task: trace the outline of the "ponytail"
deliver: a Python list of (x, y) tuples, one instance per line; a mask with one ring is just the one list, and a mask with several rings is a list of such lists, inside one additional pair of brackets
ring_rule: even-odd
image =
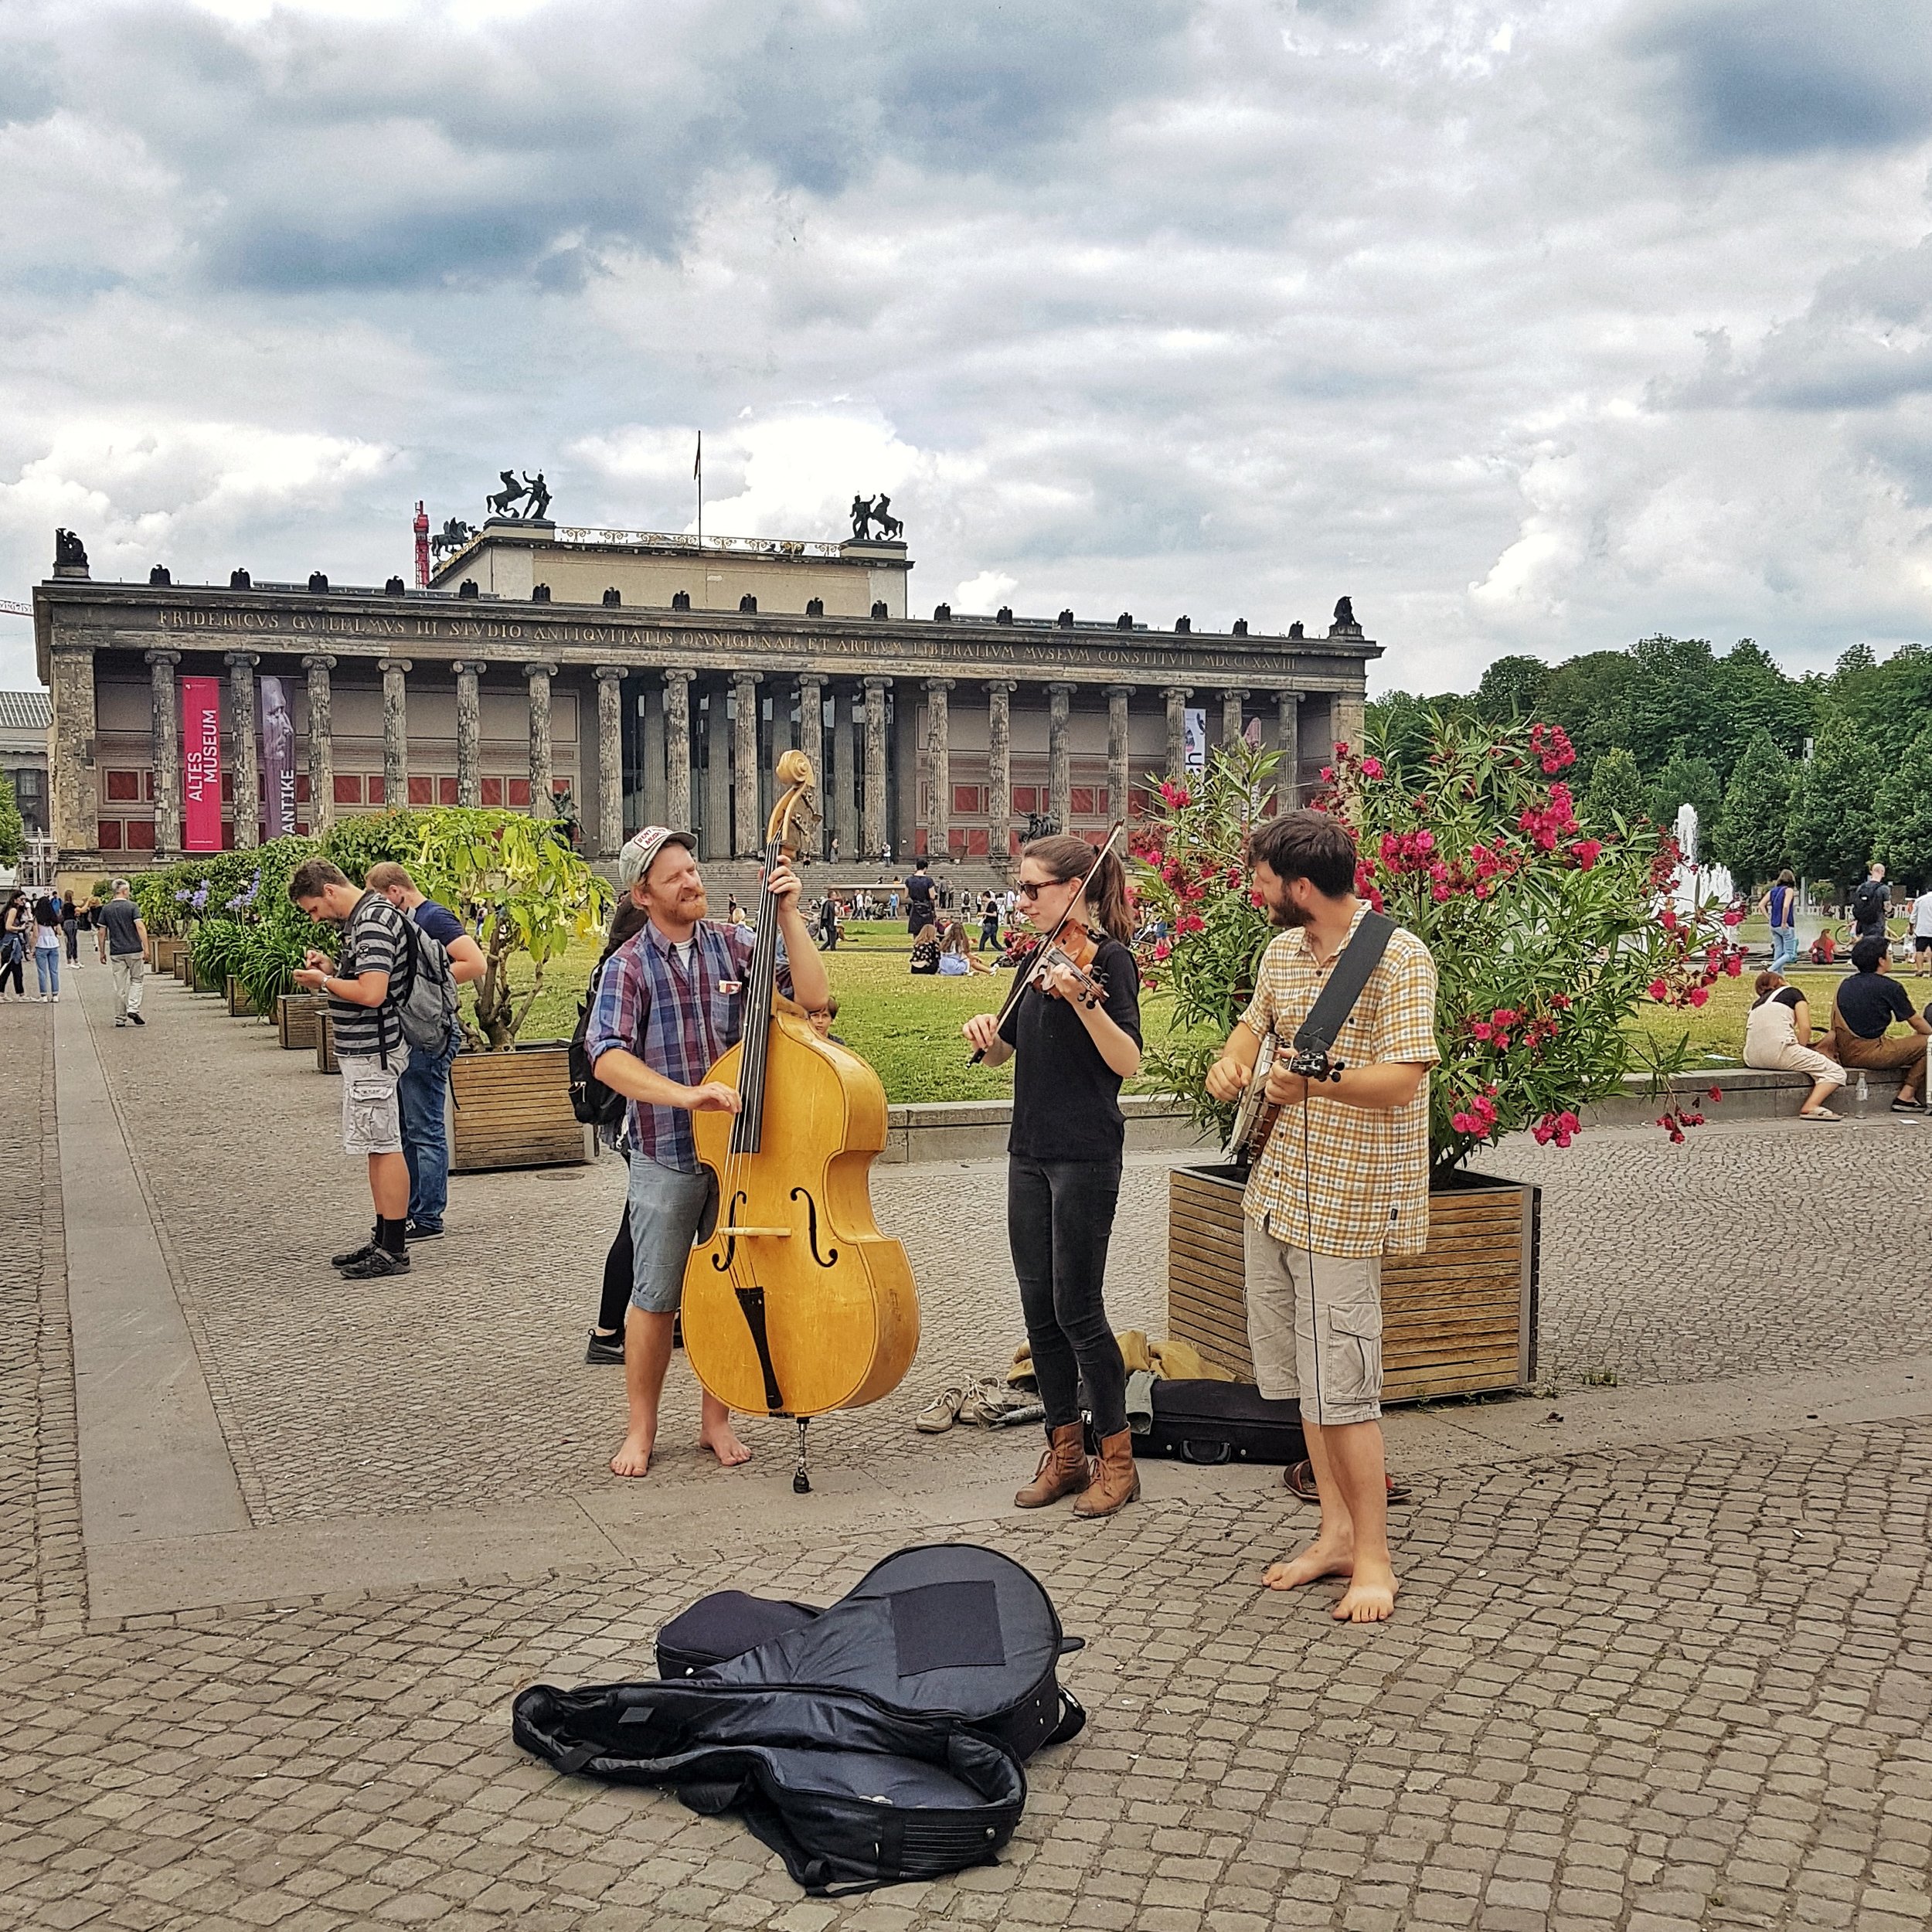
[(1124, 869), (1119, 858), (1110, 852), (1095, 863), (1095, 849), (1087, 841), (1070, 835), (1060, 835), (1036, 840), (1023, 848), (1022, 857), (1032, 859), (1048, 869), (1056, 883), (1083, 878), (1087, 901), (1096, 909), (1101, 928), (1121, 944), (1131, 944), (1134, 931)]

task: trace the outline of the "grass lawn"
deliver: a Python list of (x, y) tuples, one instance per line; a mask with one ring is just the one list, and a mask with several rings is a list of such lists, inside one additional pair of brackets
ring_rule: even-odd
[[(1012, 1092), (1011, 1066), (994, 1071), (972, 1066), (958, 1029), (975, 1012), (997, 1010), (1012, 982), (1007, 973), (957, 978), (911, 977), (907, 970), (908, 940), (903, 922), (852, 922), (827, 968), (842, 1008), (834, 1030), (876, 1069), (893, 1102), (1004, 1098)], [(1737, 980), (1720, 979), (1701, 1010), (1642, 1007), (1630, 1024), (1662, 1043), (1688, 1035), (1692, 1047), (1712, 1066), (1740, 1063), (1746, 1015), (1752, 1002), (1751, 972)], [(552, 966), (521, 1037), (529, 1042), (567, 1039), (574, 1026), (578, 1002), (600, 947), (587, 941)], [(1811, 999), (1815, 1026), (1826, 1022), (1839, 974), (1835, 969), (1802, 969), (1790, 975)], [(1168, 1002), (1158, 992), (1146, 999), (1143, 1014), (1150, 1042), (1165, 1033)]]

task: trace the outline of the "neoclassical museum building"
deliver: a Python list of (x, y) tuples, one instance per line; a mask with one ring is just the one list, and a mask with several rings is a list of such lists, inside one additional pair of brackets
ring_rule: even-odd
[[(1368, 661), (1379, 654), (1344, 604), (1324, 636), (1193, 631), (1187, 619), (1039, 617), (908, 614), (909, 555), (903, 541), (788, 542), (573, 528), (505, 516), (458, 535), (425, 587), (256, 583), (240, 570), (228, 585), (96, 580), (74, 537), (32, 601), (39, 671), (51, 693), (49, 819), (63, 871), (92, 875), (179, 854), (193, 787), (196, 848), (213, 845), (217, 769), (222, 844), (250, 846), (278, 823), (307, 831), (395, 803), (484, 804), (539, 811), (566, 791), (587, 850), (607, 859), (641, 823), (694, 828), (708, 858), (743, 857), (760, 848), (777, 753), (802, 747), (821, 775), (821, 852), (859, 865), (925, 854), (998, 875), (1024, 835), (1051, 825), (1093, 838), (1143, 805), (1146, 780), (1240, 734), (1294, 751), (1298, 783), (1308, 784), (1335, 740), (1359, 736)], [(264, 766), (291, 768), (271, 809)], [(274, 751), (264, 758), (264, 696), (274, 703)], [(184, 733), (184, 697), (200, 706)]]

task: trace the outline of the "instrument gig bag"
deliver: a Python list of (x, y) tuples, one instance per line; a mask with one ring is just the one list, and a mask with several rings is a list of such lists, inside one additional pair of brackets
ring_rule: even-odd
[(1149, 1433), (1133, 1438), (1135, 1455), (1175, 1459), (1208, 1467), (1236, 1461), (1289, 1466), (1305, 1458), (1307, 1451), (1298, 1400), (1266, 1398), (1251, 1384), (1206, 1379), (1162, 1378), (1151, 1385), (1152, 1425)]
[(1022, 1762), (1039, 1747), (1076, 1735), (1085, 1714), (1056, 1679), (1059, 1658), (1081, 1645), (1064, 1635), (1050, 1599), (1028, 1570), (998, 1553), (966, 1544), (910, 1548), (881, 1562), (838, 1603), (822, 1611), (726, 1591), (701, 1600), (665, 1627), (658, 1640), (662, 1681), (563, 1690), (539, 1685), (515, 1699), (512, 1728), (517, 1743), (566, 1772), (672, 1787), (692, 1809), (736, 1812), (809, 1893), (828, 1896), (932, 1877), (993, 1859), (1020, 1820), (1026, 1790)]

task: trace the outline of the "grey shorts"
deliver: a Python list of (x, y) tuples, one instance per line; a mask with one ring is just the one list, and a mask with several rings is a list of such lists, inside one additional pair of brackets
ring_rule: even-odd
[(342, 1090), (343, 1140), (345, 1151), (353, 1155), (403, 1152), (397, 1084), (408, 1059), (406, 1045), (390, 1049), (386, 1069), (377, 1056), (338, 1056)]
[(1341, 1257), (1289, 1247), (1250, 1219), (1244, 1222), (1244, 1273), (1250, 1348), (1260, 1393), (1270, 1399), (1299, 1398), (1305, 1417), (1324, 1426), (1342, 1426), (1379, 1419), (1383, 1382), (1380, 1257)]
[(675, 1312), (679, 1306), (685, 1272), (694, 1240), (710, 1216), (714, 1196), (713, 1178), (709, 1168), (690, 1175), (665, 1167), (638, 1152), (630, 1156), (628, 1209), (634, 1253), (631, 1306), (645, 1312), (660, 1315)]

